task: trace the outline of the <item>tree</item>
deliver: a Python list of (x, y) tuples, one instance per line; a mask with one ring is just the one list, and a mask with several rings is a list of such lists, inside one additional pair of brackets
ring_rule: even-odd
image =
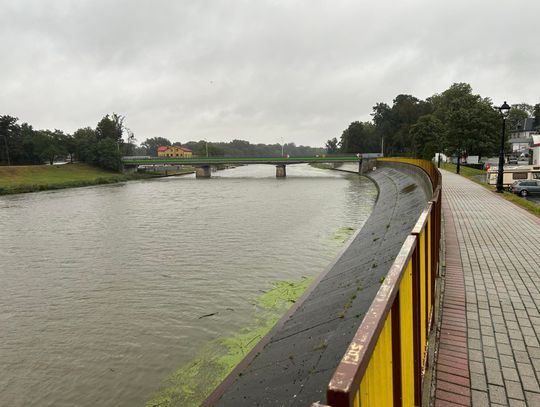
[(373, 108), (372, 116), (375, 127), (375, 133), (380, 140), (384, 140), (385, 155), (410, 155), (414, 154), (413, 145), (410, 134), (410, 127), (417, 122), (421, 116), (431, 113), (432, 109), (432, 105), (411, 95), (399, 94), (393, 101), (392, 108), (385, 103), (377, 103)]
[(506, 122), (509, 130), (517, 129), (519, 123), (524, 121), (527, 118), (531, 117), (533, 113), (532, 108), (530, 113), (527, 108), (527, 111), (521, 107), (524, 104), (516, 104), (512, 105), (507, 117)]
[(96, 158), (96, 146), (98, 141), (97, 139), (95, 130), (89, 127), (81, 128), (75, 131), (73, 135), (75, 146), (75, 155), (78, 160), (91, 164), (95, 162)]
[(10, 150), (10, 145), (14, 144), (16, 136), (20, 128), (17, 124), (18, 118), (7, 115), (2, 115), (4, 116), (0, 116), (0, 136), (3, 138), (2, 143), (0, 146), (2, 153), (0, 157), (2, 163), (9, 165), (11, 165)]
[(340, 140), (340, 151), (347, 153), (360, 153), (377, 152), (379, 149), (378, 144), (379, 146), (378, 138), (375, 131), (375, 126), (370, 122), (363, 122), (355, 121), (350, 124), (348, 128), (343, 131)]
[(434, 115), (445, 125), (445, 154), (450, 155), (457, 154), (459, 158), (463, 154), (484, 156), (496, 153), (497, 149), (498, 131), (500, 119), (489, 98), (483, 98), (479, 95), (473, 95), (471, 85), (464, 83), (455, 83), (442, 93), (432, 96), (428, 101), (433, 105)]
[(62, 131), (58, 130), (53, 131), (47, 130), (40, 130), (35, 133), (34, 140), (34, 145), (42, 161), (47, 161), (51, 166), (57, 158), (68, 153), (65, 147), (65, 136)]
[(338, 150), (338, 141), (336, 137), (329, 139), (326, 143), (326, 149), (328, 154), (333, 154), (337, 152)]
[(535, 118), (534, 127), (537, 131), (540, 131), (540, 103), (539, 103), (534, 106), (533, 117)]
[(105, 139), (99, 140), (96, 146), (96, 153), (95, 158), (93, 164), (102, 168), (117, 171), (120, 169), (121, 161), (121, 155), (117, 148), (117, 144), (114, 139), (106, 138)]
[(428, 160), (430, 160), (434, 157), (435, 153), (443, 151), (444, 147), (444, 142), (446, 134), (446, 130), (443, 124), (437, 117), (432, 114), (421, 116), (415, 125), (410, 126), (410, 132), (412, 140), (414, 146), (415, 156)]
[(118, 143), (122, 143), (122, 138), (125, 128), (123, 124), (125, 118), (124, 116), (120, 116), (115, 113), (113, 113), (109, 118), (108, 114), (99, 121), (96, 127), (96, 136), (98, 141), (105, 139), (111, 139)]
[(157, 157), (157, 150), (159, 146), (170, 146), (171, 142), (167, 139), (162, 137), (152, 137), (154, 138), (149, 138), (140, 144), (140, 145), (146, 149), (146, 154), (153, 157)]

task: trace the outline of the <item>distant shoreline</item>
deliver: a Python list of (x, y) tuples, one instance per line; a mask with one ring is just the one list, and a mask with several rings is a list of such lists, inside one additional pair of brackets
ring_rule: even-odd
[(175, 170), (171, 173), (142, 173), (124, 174), (105, 170), (85, 164), (79, 163), (74, 164), (23, 166), (0, 166), (0, 195), (6, 195), (72, 188), (110, 184), (135, 180), (147, 179), (190, 174), (196, 172), (190, 168)]

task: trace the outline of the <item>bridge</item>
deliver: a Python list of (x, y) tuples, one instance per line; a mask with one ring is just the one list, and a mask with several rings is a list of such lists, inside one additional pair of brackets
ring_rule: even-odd
[(182, 165), (196, 167), (196, 178), (209, 178), (211, 175), (211, 166), (228, 165), (267, 164), (276, 166), (276, 178), (286, 177), (286, 165), (313, 163), (327, 163), (336, 164), (349, 162), (357, 162), (359, 165), (359, 172), (362, 172), (362, 166), (365, 159), (378, 156), (379, 154), (360, 154), (358, 155), (339, 155), (303, 156), (295, 157), (291, 156), (279, 157), (196, 157), (192, 158), (174, 157), (153, 158), (125, 157), (122, 158), (122, 164), (126, 172), (133, 171), (142, 165)]

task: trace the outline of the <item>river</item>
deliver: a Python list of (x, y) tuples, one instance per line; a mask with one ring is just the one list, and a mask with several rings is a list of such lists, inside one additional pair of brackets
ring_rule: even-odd
[(369, 180), (355, 175), (313, 168), (307, 165), (287, 166), (287, 179), (276, 179), (274, 166), (253, 165), (213, 173), (211, 179), (195, 179), (192, 175), (99, 186), (0, 197), (0, 406), (30, 406), (143, 406), (174, 370), (189, 362), (205, 344), (221, 336), (234, 335), (253, 320), (255, 299), (279, 280), (295, 280), (320, 273), (342, 247), (343, 240), (338, 232), (345, 227), (358, 229), (368, 217), (376, 197), (376, 188)]

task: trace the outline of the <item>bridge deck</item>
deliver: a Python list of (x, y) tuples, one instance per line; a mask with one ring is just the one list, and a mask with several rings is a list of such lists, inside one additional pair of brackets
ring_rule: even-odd
[(248, 164), (265, 164), (282, 165), (306, 163), (332, 163), (355, 162), (359, 162), (360, 158), (355, 155), (351, 156), (317, 156), (303, 157), (198, 157), (192, 158), (170, 157), (143, 159), (130, 159), (126, 157), (122, 158), (123, 165), (143, 165), (166, 164), (189, 165), (197, 166), (204, 165), (218, 165), (229, 164), (233, 165)]

